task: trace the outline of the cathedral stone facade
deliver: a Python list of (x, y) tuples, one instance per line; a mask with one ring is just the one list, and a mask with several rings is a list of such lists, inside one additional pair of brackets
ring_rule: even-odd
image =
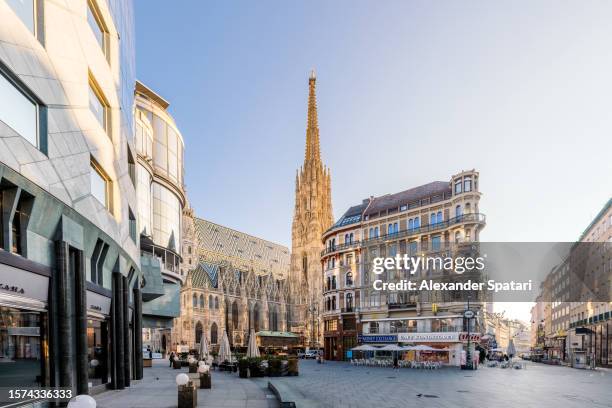
[(192, 216), (193, 212), (189, 208), (183, 215), (183, 265), (187, 272), (187, 277), (181, 291), (181, 315), (174, 321), (173, 344), (196, 348), (202, 336), (206, 336), (209, 343), (215, 347), (221, 340), (223, 332), (227, 331), (232, 347), (246, 347), (250, 330), (273, 332), (289, 331), (288, 318), (293, 312), (289, 300), (289, 248)]
[(321, 344), (322, 332), (320, 328), (321, 314), (323, 310), (322, 295), (322, 281), (321, 252), (324, 248), (321, 238), (324, 232), (332, 226), (333, 222), (331, 199), (331, 179), (330, 170), (324, 166), (321, 159), (316, 97), (316, 78), (313, 71), (309, 79), (309, 89), (307, 123), (305, 156), (303, 165), (296, 175), (295, 190), (295, 207), (292, 228), (292, 246), (290, 275), (293, 297), (300, 306), (293, 316), (296, 325), (291, 328), (295, 331), (302, 331), (307, 345), (316, 346)]

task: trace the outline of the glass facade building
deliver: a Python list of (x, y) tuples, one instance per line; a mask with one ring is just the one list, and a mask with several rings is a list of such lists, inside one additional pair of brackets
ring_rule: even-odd
[(173, 119), (167, 110), (168, 102), (142, 83), (137, 82), (135, 96), (135, 143), (137, 154), (136, 169), (139, 229), (141, 238), (141, 264), (146, 284), (143, 290), (143, 343), (150, 347), (153, 352), (161, 354), (170, 352), (173, 324), (173, 319), (180, 314), (179, 291), (185, 277), (180, 267), (181, 262), (182, 226), (183, 213), (186, 203), (183, 181), (183, 157), (184, 145), (182, 136)]
[(38, 0), (0, 1), (0, 107), (0, 283), (0, 385), (70, 387), (75, 394), (88, 394), (97, 386), (120, 389), (130, 385), (130, 379), (142, 379), (142, 320), (140, 250), (134, 231), (136, 194), (136, 177), (124, 177), (124, 169), (136, 170), (133, 125), (135, 70), (133, 1), (127, 0), (71, 0), (68, 4)]

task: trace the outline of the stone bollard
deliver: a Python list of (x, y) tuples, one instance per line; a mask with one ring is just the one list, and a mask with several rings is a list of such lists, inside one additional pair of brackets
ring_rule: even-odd
[(197, 405), (197, 391), (192, 382), (186, 374), (179, 374), (176, 378), (176, 382), (178, 386), (178, 408), (195, 408)]
[(180, 361), (176, 356), (173, 361), (173, 369), (180, 369), (181, 367), (181, 363)]
[(67, 405), (68, 408), (96, 408), (97, 404), (93, 397), (83, 394), (75, 397), (70, 400)]
[(201, 364), (204, 362), (199, 362), (201, 363), (198, 368), (198, 372), (200, 376), (200, 389), (210, 389), (211, 387), (211, 374), (209, 368), (210, 367), (205, 364)]
[(189, 361), (189, 373), (197, 373), (198, 365), (197, 360), (190, 358)]

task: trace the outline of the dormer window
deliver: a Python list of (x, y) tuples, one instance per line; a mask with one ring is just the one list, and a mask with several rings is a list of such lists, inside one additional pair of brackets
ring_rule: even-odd
[(465, 177), (464, 178), (464, 192), (468, 192), (472, 191), (472, 180), (471, 176), (467, 176)]
[(462, 181), (463, 180), (459, 179), (455, 181), (455, 185), (454, 194), (458, 194), (462, 193)]

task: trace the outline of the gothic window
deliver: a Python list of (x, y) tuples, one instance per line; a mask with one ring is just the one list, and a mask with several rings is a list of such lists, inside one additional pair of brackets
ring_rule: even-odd
[(213, 323), (211, 327), (211, 344), (217, 344), (218, 342), (218, 333), (217, 324), (215, 323)]
[(219, 299), (216, 295), (215, 300), (215, 309), (219, 309)]
[(336, 275), (332, 276), (331, 287), (332, 285), (332, 290), (335, 290), (336, 288), (336, 276), (334, 276)]
[(205, 306), (205, 302), (204, 297), (205, 296), (201, 295), (200, 296), (199, 302), (200, 308), (204, 308)]
[(455, 210), (456, 216), (456, 217), (460, 217), (462, 214), (462, 209), (461, 205), (457, 205), (456, 208), (456, 212)]
[(201, 341), (203, 331), (203, 327), (201, 322), (198, 321), (195, 328), (195, 343), (200, 343)]
[(193, 307), (197, 307), (198, 305), (198, 300), (196, 295), (194, 294), (193, 293), (192, 305)]
[(258, 303), (254, 306), (253, 313), (252, 326), (255, 332), (257, 333), (260, 329), (260, 308)]
[(332, 299), (332, 306), (331, 304), (332, 310), (336, 310), (336, 296), (333, 296)]
[(307, 280), (308, 276), (307, 271), (308, 262), (307, 257), (306, 255), (303, 255), (302, 262), (303, 276), (304, 280), (308, 281)]
[(234, 301), (232, 305), (232, 325), (234, 330), (237, 330), (238, 328), (239, 317), (238, 312), (238, 306), (236, 301)]
[(212, 295), (209, 295), (209, 308), (212, 309), (214, 308), (213, 298)]

